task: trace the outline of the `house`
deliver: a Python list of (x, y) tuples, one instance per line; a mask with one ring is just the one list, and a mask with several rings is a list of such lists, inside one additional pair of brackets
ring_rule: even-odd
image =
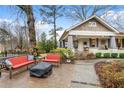
[(12, 40), (8, 40), (6, 41), (0, 42), (0, 52), (3, 51), (8, 50), (6, 51), (11, 50), (15, 50), (15, 48), (16, 48), (18, 43), (17, 42), (17, 38), (13, 37)]
[(81, 51), (81, 52), (85, 50), (87, 47), (90, 51), (107, 50), (120, 50), (124, 49), (124, 33), (120, 32), (116, 29), (110, 25), (101, 18), (95, 15), (91, 16), (91, 17), (76, 25), (75, 25), (68, 29), (66, 29), (62, 35), (59, 40), (60, 42), (60, 46), (62, 47), (66, 47), (71, 49), (75, 51), (76, 50)]

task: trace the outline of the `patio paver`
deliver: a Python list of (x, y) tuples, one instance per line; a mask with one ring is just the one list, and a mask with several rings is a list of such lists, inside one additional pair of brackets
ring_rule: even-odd
[[(8, 88), (14, 87), (18, 87), (25, 88), (29, 87), (30, 88), (35, 87), (39, 88), (46, 87), (52, 87), (50, 88), (54, 87), (58, 88), (62, 87), (62, 88), (66, 87), (67, 88), (71, 87), (71, 88), (73, 87), (78, 88), (83, 87), (81, 88), (88, 87), (86, 88), (93, 87), (100, 87), (98, 86), (93, 86), (96, 84), (99, 84), (99, 81), (97, 76), (95, 72), (94, 65), (97, 62), (101, 60), (83, 60), (79, 61), (79, 60), (74, 64), (62, 64), (62, 66), (57, 68), (58, 67), (54, 67), (53, 69), (53, 73), (47, 78), (40, 78), (30, 77), (29, 72), (27, 71), (20, 73), (16, 75), (14, 75), (12, 80), (9, 79), (8, 74), (9, 73), (3, 73), (1, 78), (0, 79), (0, 87), (10, 87)], [(87, 84), (77, 83), (71, 82), (73, 81), (82, 82), (90, 83), (92, 84)], [(92, 85), (93, 83), (94, 85)]]

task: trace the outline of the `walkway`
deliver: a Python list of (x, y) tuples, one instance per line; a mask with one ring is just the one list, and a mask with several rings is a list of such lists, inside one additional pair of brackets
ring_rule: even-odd
[(95, 88), (100, 87), (99, 80), (97, 76), (94, 68), (94, 64), (97, 62), (103, 61), (101, 60), (103, 59), (98, 59), (96, 60), (84, 60), (76, 61), (74, 73), (75, 73), (74, 77), (71, 83), (72, 83), (71, 86), (72, 87), (82, 87)]

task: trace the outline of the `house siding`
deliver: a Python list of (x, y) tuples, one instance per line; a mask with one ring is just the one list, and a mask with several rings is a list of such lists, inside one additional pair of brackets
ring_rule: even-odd
[[(110, 31), (109, 32), (113, 30), (106, 28), (108, 27), (103, 26), (103, 24), (102, 24), (95, 19), (93, 19), (95, 18), (91, 19), (85, 23), (80, 25), (73, 29), (72, 30), (85, 31), (108, 31), (106, 32)], [(89, 26), (89, 22), (96, 22), (96, 27), (91, 27)]]

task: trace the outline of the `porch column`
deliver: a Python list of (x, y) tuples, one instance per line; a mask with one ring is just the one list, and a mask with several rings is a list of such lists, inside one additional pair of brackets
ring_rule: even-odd
[(117, 48), (116, 45), (116, 41), (114, 36), (113, 35), (110, 39), (110, 48), (112, 49), (116, 49)]
[(74, 49), (73, 44), (73, 36), (68, 36), (68, 38), (67, 47), (71, 49)]
[(78, 51), (83, 51), (83, 43), (82, 39), (79, 39), (78, 42)]

